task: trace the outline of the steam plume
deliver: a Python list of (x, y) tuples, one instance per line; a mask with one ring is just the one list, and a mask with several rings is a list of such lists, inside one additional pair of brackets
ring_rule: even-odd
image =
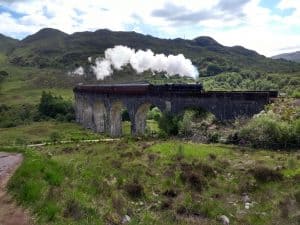
[(95, 65), (90, 66), (98, 79), (103, 79), (113, 73), (113, 69), (117, 70), (121, 70), (126, 65), (130, 65), (137, 73), (141, 73), (148, 70), (152, 71), (153, 73), (160, 72), (166, 72), (167, 76), (172, 76), (176, 75), (192, 77), (194, 79), (198, 77), (198, 72), (195, 66), (193, 66), (191, 60), (186, 58), (182, 54), (174, 55), (154, 54), (149, 48), (147, 51), (141, 50), (137, 51), (126, 46), (119, 45), (112, 48), (106, 49), (104, 58), (96, 58)]
[(74, 75), (77, 76), (75, 75), (80, 76), (84, 75), (85, 71), (84, 71), (83, 67), (79, 66), (81, 67), (76, 68), (74, 71), (68, 72), (68, 75)]

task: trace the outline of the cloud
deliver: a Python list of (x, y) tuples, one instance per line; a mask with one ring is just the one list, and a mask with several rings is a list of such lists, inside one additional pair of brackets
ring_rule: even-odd
[(299, 45), (300, 35), (300, 0), (281, 0), (277, 1), (255, 0), (212, 0), (208, 1), (190, 0), (154, 0), (150, 1), (132, 0), (125, 1), (113, 0), (108, 1), (102, 0), (97, 1), (91, 0), (42, 0), (0, 0), (0, 33), (17, 38), (22, 38), (45, 27), (49, 27), (61, 30), (69, 34), (78, 31), (93, 31), (103, 28), (120, 31), (130, 31), (134, 30), (142, 33), (165, 38), (194, 38), (198, 36), (211, 36), (224, 45), (242, 45), (267, 55), (281, 53), (285, 47)]
[(217, 8), (224, 12), (227, 12), (235, 14), (239, 14), (240, 11), (242, 11), (244, 6), (252, 0), (222, 0), (217, 4)]
[(207, 9), (203, 9), (203, 8), (195, 10), (196, 9), (188, 9), (183, 5), (177, 5), (173, 3), (168, 2), (160, 9), (156, 9), (152, 11), (151, 15), (155, 17), (159, 17), (177, 24), (192, 24), (197, 23), (202, 21), (213, 20), (219, 20), (228, 21), (233, 19), (242, 17), (244, 16), (243, 9), (244, 6), (252, 0), (221, 0), (213, 8)]

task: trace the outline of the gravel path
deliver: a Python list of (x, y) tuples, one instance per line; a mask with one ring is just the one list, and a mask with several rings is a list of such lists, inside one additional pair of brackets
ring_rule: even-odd
[(8, 194), (6, 191), (6, 186), (9, 179), (21, 163), (23, 159), (22, 155), (20, 154), (8, 153), (0, 152), (0, 225), (30, 225), (30, 219), (29, 214), (16, 204)]

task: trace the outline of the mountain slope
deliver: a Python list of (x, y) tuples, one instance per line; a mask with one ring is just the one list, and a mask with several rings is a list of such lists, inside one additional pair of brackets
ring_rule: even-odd
[(281, 54), (274, 56), (270, 57), (272, 58), (275, 59), (283, 59), (296, 62), (300, 62), (300, 51), (298, 51), (294, 52)]
[(10, 52), (15, 47), (19, 41), (15, 39), (8, 37), (4, 35), (0, 34), (0, 53), (2, 53), (6, 54)]
[(116, 32), (105, 29), (98, 30), (94, 32), (79, 32), (69, 35), (57, 30), (46, 28), (20, 41), (15, 49), (9, 57), (10, 61), (14, 64), (25, 66), (48, 67), (66, 69), (74, 68), (79, 65), (86, 65), (88, 56), (96, 57), (103, 55), (105, 50), (116, 45), (125, 45), (137, 49), (152, 49), (155, 53), (176, 54), (182, 53), (187, 57), (191, 59), (201, 72), (205, 75), (207, 67), (212, 64), (216, 65), (221, 69), (218, 71), (235, 71), (241, 69), (247, 69), (265, 72), (271, 72), (278, 71), (283, 72), (300, 71), (300, 64), (278, 60), (269, 59), (251, 50), (246, 49), (240, 46), (228, 47), (222, 45), (210, 37), (199, 37), (192, 40), (176, 39), (162, 39), (133, 32)]

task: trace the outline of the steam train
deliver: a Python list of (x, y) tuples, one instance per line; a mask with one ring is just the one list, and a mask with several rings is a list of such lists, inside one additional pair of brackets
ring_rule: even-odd
[(151, 93), (155, 94), (156, 93), (158, 94), (163, 92), (166, 93), (166, 92), (173, 93), (179, 92), (181, 93), (186, 92), (191, 94), (194, 93), (199, 93), (197, 94), (204, 92), (203, 85), (201, 84), (165, 84), (161, 85), (145, 84), (140, 84), (129, 83), (125, 84), (112, 84), (90, 85), (78, 85), (74, 88), (74, 92), (92, 92), (96, 93), (119, 94), (144, 94)]

